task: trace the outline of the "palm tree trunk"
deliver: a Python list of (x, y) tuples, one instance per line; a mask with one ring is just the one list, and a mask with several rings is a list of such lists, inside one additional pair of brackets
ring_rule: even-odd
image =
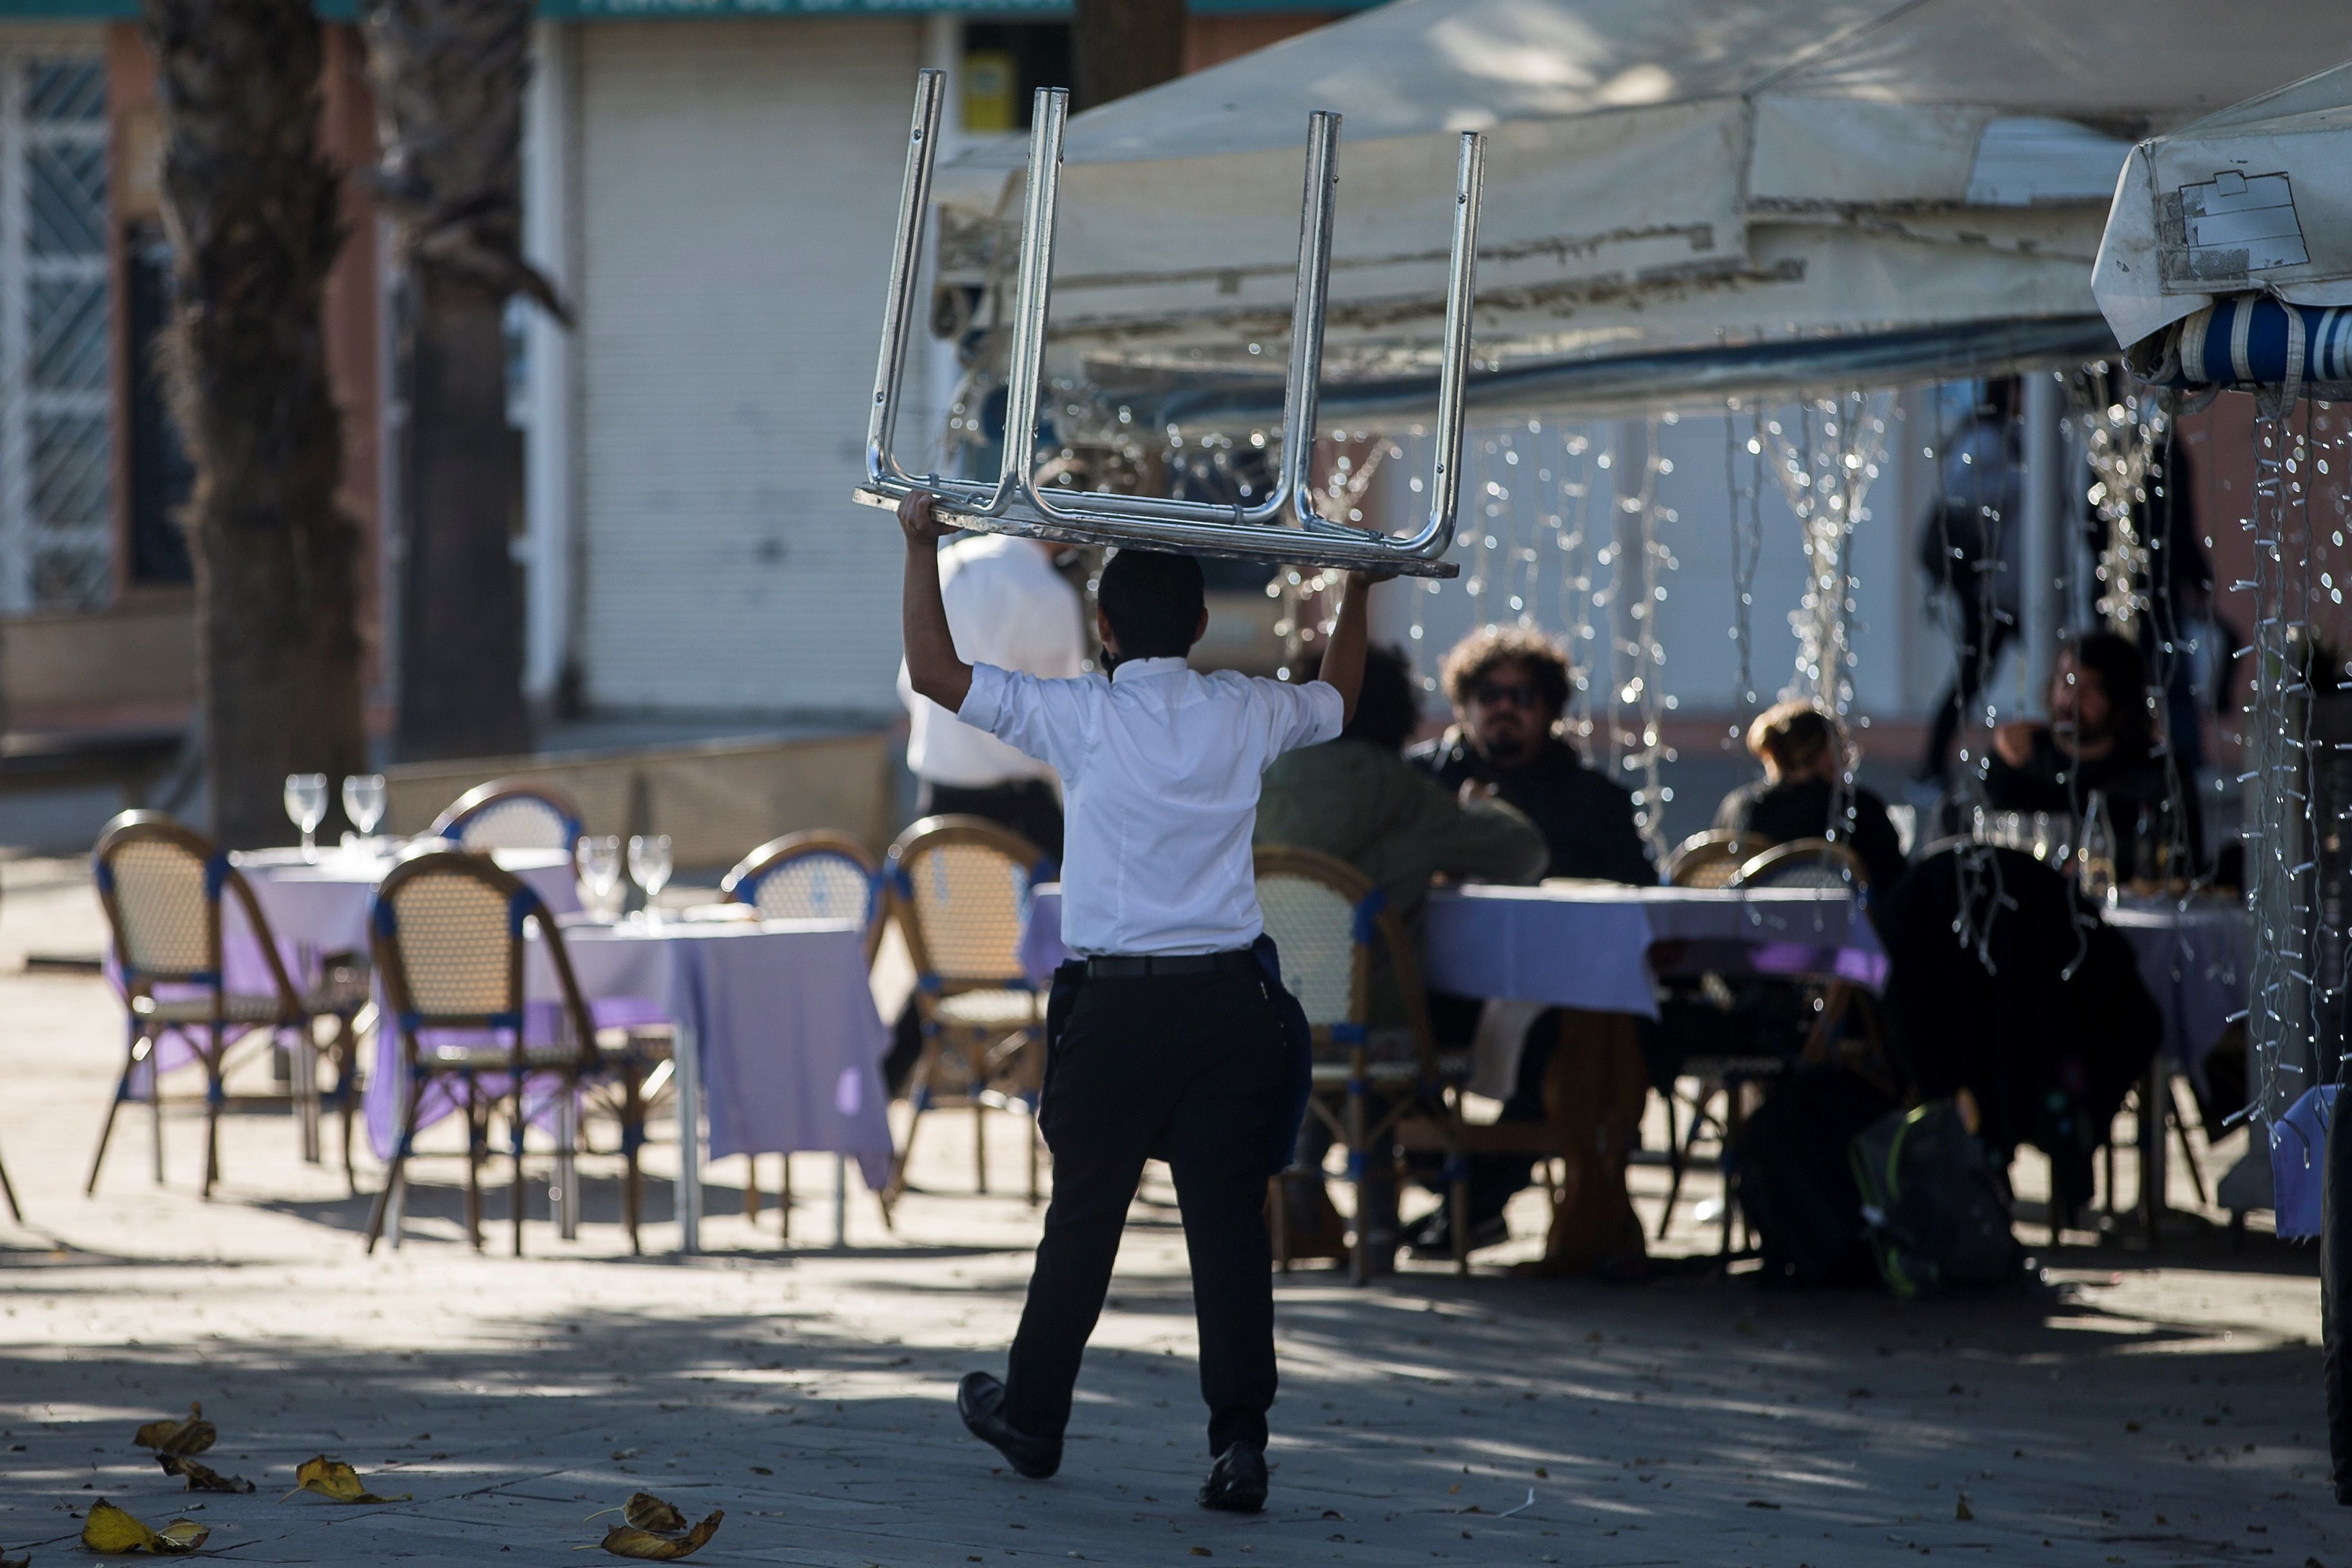
[(173, 248), (176, 295), (166, 359), (173, 410), (196, 473), (185, 520), (193, 549), (197, 600), (199, 693), (214, 829), (236, 847), (285, 841), (290, 831), (281, 809), (283, 776), (294, 771), (359, 772), (364, 764), (356, 573), (360, 532), (334, 499), (343, 464), (340, 416), (328, 378), (321, 316), (323, 286), (341, 242), (337, 172), (318, 150), (322, 37), (310, 0), (142, 0), (144, 27), (156, 64), (163, 127), (163, 205)]
[(378, 189), (395, 223), (394, 254), (403, 292), (399, 356), (406, 413), (399, 463), (402, 551), (395, 747), (404, 758), (478, 756), (527, 750), (530, 727), (522, 693), (524, 593), (511, 548), (522, 515), (522, 443), (507, 422), (504, 306), (516, 292), (528, 293), (562, 319), (562, 306), (520, 255), (520, 115), (529, 70), (530, 0), (373, 0), (362, 15), (385, 149)]

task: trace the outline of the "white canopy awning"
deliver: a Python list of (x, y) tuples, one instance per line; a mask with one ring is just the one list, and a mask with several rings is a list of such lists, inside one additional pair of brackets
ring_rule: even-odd
[[(2352, 7), (2278, 0), (1400, 0), (1076, 118), (1070, 124), (1054, 300), (1055, 355), (1101, 386), (1178, 394), (1204, 420), (1278, 383), (1297, 256), (1304, 133), (1313, 108), (1343, 113), (1326, 412), (1348, 418), (1349, 389), (1392, 402), (1431, 372), (1440, 327), (1454, 138), (1466, 128), (1489, 133), (1475, 343), (1489, 397), (1523, 406), (1598, 396), (1617, 402), (1737, 392), (1748, 350), (1772, 350), (1822, 382), (1845, 380), (1823, 340), (1875, 345), (1881, 382), (1895, 361), (1959, 374), (1970, 354), (2063, 357), (2096, 340), (2090, 269), (2110, 193), (2131, 140), (2293, 78), (2318, 56), (2352, 54)], [(972, 278), (1010, 259), (1023, 149), (1008, 142), (975, 150), (942, 172), (946, 275)], [(1640, 377), (1582, 374), (1637, 361)]]
[[(2352, 64), (2344, 64), (2144, 141), (2133, 150), (2119, 180), (2094, 277), (2096, 298), (2119, 342), (2128, 348), (2231, 295), (2259, 292), (2306, 307), (2352, 305)], [(2324, 58), (2347, 52), (2340, 40), (2333, 40)]]

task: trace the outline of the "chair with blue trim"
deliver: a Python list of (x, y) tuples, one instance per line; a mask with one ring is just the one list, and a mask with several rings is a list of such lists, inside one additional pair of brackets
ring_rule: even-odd
[(437, 817), (427, 831), (469, 851), (553, 849), (572, 853), (583, 830), (578, 808), (564, 795), (543, 785), (503, 779), (486, 783), (465, 792)]
[(722, 879), (721, 893), (729, 901), (751, 905), (766, 919), (845, 919), (858, 921), (866, 931), (869, 961), (880, 939), (884, 882), (881, 865), (863, 844), (843, 833), (813, 830), (780, 837), (751, 852)]
[[(419, 855), (396, 866), (378, 886), (371, 914), (372, 946), (385, 998), (384, 1026), (397, 1030), (405, 1077), (398, 1142), (369, 1224), (367, 1249), (380, 1239), (395, 1189), (405, 1181), (422, 1110), (431, 1094), (446, 1094), (467, 1123), (467, 1229), (476, 1249), (482, 1248), (479, 1166), (488, 1155), (490, 1118), (505, 1118), (514, 1170), (509, 1206), (516, 1254), (521, 1253), (525, 1132), (535, 1112), (551, 1104), (557, 1110), (557, 1191), (570, 1195), (578, 1145), (574, 1108), (591, 1089), (618, 1118), (626, 1173), (624, 1212), (633, 1252), (641, 1250), (638, 1231), (646, 1078), (658, 1053), (632, 1031), (610, 1031), (620, 1043), (603, 1050), (554, 919), (537, 893), (481, 853), (443, 850)], [(525, 1004), (526, 928), (535, 922), (557, 987), (553, 1006)], [(563, 1217), (567, 1233), (576, 1223), (576, 1204)]]
[[(751, 851), (727, 873), (720, 885), (725, 899), (756, 908), (763, 920), (854, 920), (861, 923), (869, 967), (880, 943), (886, 887), (880, 864), (862, 842), (839, 832), (811, 831), (779, 837)], [(761, 1205), (756, 1155), (748, 1155), (744, 1204), (746, 1218), (757, 1219)], [(781, 1213), (783, 1234), (788, 1239), (792, 1203), (791, 1160), (782, 1155)]]
[(940, 815), (913, 823), (891, 848), (887, 872), (889, 902), (918, 977), (914, 1002), (924, 1044), (905, 1092), (912, 1113), (894, 1160), (886, 1202), (905, 1191), (908, 1161), (920, 1119), (928, 1111), (958, 1104), (973, 1110), (977, 1189), (986, 1193), (985, 1117), (990, 1109), (1017, 1110), (1027, 1118), (1028, 1195), (1033, 1205), (1039, 1196), (1035, 1110), (1041, 1080), (1046, 998), (1025, 977), (1020, 953), (1032, 887), (1045, 864), (1041, 852), (1023, 837), (985, 819)]
[[(213, 841), (159, 812), (130, 810), (110, 821), (93, 850), (93, 873), (112, 936), (130, 1024), (125, 1064), (105, 1117), (85, 1192), (94, 1192), (119, 1110), (138, 1095), (142, 1077), (152, 1119), (155, 1180), (163, 1181), (161, 1047), (168, 1037), (186, 1042), (206, 1071), (205, 1194), (208, 1197), (219, 1176), (218, 1130), (230, 1051), (250, 1038), (266, 1046), (285, 1036), (294, 1044), (292, 1090), (307, 1147), (315, 1148), (319, 1110), (315, 1023), (332, 1019), (347, 1176), (352, 1172), (354, 1020), (368, 1000), (365, 984), (341, 972), (310, 990), (297, 987), (248, 883)], [(259, 990), (233, 991), (225, 970), (223, 897), (234, 897), (263, 968)]]
[(1745, 863), (1773, 847), (1770, 839), (1753, 833), (1725, 830), (1715, 830), (1693, 835), (1678, 844), (1666, 860), (1664, 877), (1668, 884), (1679, 887), (1721, 888), (1733, 884)]
[[(1350, 1278), (1362, 1284), (1370, 1275), (1365, 1190), (1375, 1160), (1397, 1165), (1400, 1136), (1409, 1128), (1443, 1156), (1455, 1217), (1454, 1261), (1466, 1273), (1467, 1154), (1458, 1097), (1467, 1063), (1440, 1061), (1429, 1024), (1418, 969), (1400, 925), (1378, 885), (1346, 862), (1313, 851), (1263, 845), (1255, 852), (1257, 897), (1265, 927), (1280, 953), (1284, 984), (1302, 1005), (1312, 1032), (1315, 1055), (1309, 1112), (1342, 1148), (1356, 1199), (1350, 1247)], [(1375, 956), (1396, 975), (1407, 1020), (1401, 1026), (1377, 1029), (1370, 1021)], [(1289, 1268), (1287, 1211), (1277, 1186), (1273, 1209), (1276, 1254), (1281, 1268)]]

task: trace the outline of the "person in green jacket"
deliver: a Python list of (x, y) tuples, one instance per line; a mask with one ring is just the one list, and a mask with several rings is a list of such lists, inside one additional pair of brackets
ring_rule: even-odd
[[(1369, 649), (1356, 712), (1339, 739), (1286, 753), (1265, 774), (1253, 841), (1316, 851), (1353, 865), (1381, 888), (1418, 961), (1426, 894), (1437, 877), (1531, 884), (1543, 874), (1549, 856), (1544, 835), (1528, 818), (1479, 784), (1451, 790), (1403, 760), (1419, 719), (1412, 672), (1402, 653), (1376, 645)], [(1319, 1184), (1287, 1183), (1294, 1257), (1341, 1256), (1339, 1216)], [(1370, 985), (1369, 1021), (1374, 1031), (1405, 1023), (1409, 1015), (1400, 977), (1390, 966), (1376, 961)], [(1374, 1266), (1390, 1260), (1397, 1239), (1393, 1186), (1368, 1184)], [(1329, 1140), (1312, 1117), (1302, 1133), (1304, 1165), (1316, 1163)], [(1296, 678), (1314, 679), (1313, 656)]]

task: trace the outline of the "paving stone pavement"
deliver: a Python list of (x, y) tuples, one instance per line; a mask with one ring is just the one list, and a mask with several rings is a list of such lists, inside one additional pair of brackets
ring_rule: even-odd
[[(646, 1258), (627, 1256), (610, 1161), (596, 1163), (578, 1244), (535, 1220), (516, 1260), (497, 1224), (485, 1257), (463, 1244), (452, 1160), (430, 1162), (403, 1248), (363, 1258), (357, 1238), (377, 1173), (363, 1162), (356, 1197), (335, 1168), (303, 1166), (282, 1111), (230, 1117), (220, 1195), (198, 1201), (194, 1105), (167, 1119), (167, 1184), (152, 1184), (144, 1117), (127, 1120), (95, 1198), (79, 1190), (120, 1046), (119, 1015), (95, 978), (20, 972), (24, 953), (94, 950), (100, 929), (87, 883), (70, 865), (20, 862), (0, 868), (0, 1079), (7, 1087), (0, 1147), (28, 1218), (0, 1228), (0, 1548), (42, 1563), (99, 1562), (77, 1544), (80, 1511), (103, 1495), (152, 1523), (184, 1516), (212, 1527), (204, 1554), (252, 1563), (577, 1563), (635, 1489), (727, 1520), (695, 1562), (862, 1565), (1060, 1563), (1848, 1564), (1944, 1557), (1992, 1563), (2352, 1563), (2352, 1540), (2327, 1487), (2312, 1254), (2257, 1235), (2240, 1257), (2212, 1237), (2153, 1254), (2080, 1244), (2049, 1253), (2057, 1292), (1988, 1301), (1900, 1304), (1871, 1295), (1772, 1293), (1694, 1268), (1625, 1289), (1416, 1268), (1368, 1291), (1304, 1270), (1277, 1286), (1284, 1392), (1275, 1413), (1274, 1498), (1261, 1517), (1207, 1515), (1191, 1500), (1206, 1462), (1181, 1239), (1162, 1182), (1138, 1206), (1058, 1478), (1036, 1484), (1003, 1473), (954, 1417), (953, 1380), (971, 1365), (999, 1368), (1023, 1291), (1037, 1218), (1017, 1197), (972, 1197), (966, 1119), (943, 1117), (892, 1233), (858, 1193), (845, 1249), (829, 1248), (829, 1161), (801, 1158), (792, 1245), (740, 1215), (740, 1161), (714, 1171), (705, 1257), (671, 1256), (666, 1152), (657, 1150)], [(222, 1434), (206, 1462), (258, 1484), (251, 1496), (188, 1496), (129, 1442), (133, 1427), (195, 1401)], [(346, 1508), (288, 1492), (297, 1463), (321, 1451), (348, 1460), (396, 1504)], [(1018, 1193), (1019, 1147), (1008, 1132), (993, 1139), (994, 1186)], [(1513, 1215), (1523, 1234), (1542, 1222), (1533, 1197)]]

